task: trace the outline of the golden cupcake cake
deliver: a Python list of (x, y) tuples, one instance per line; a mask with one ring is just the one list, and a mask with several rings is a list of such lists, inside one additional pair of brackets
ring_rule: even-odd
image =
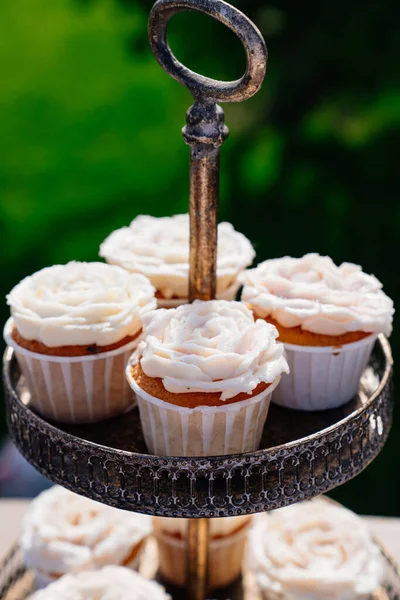
[(379, 549), (373, 541), (367, 526), (362, 519), (347, 509), (318, 498), (257, 516), (249, 536), (247, 561), (248, 567), (255, 575), (264, 600), (371, 600), (384, 579), (384, 563)]
[(160, 584), (146, 579), (138, 573), (122, 567), (112, 566), (107, 566), (97, 571), (92, 571), (64, 576), (44, 589), (38, 591), (31, 595), (28, 600), (173, 600)]
[(46, 268), (23, 280), (13, 288), (7, 298), (11, 311), (11, 317), (4, 328), (4, 339), (13, 348), (31, 394), (31, 406), (42, 415), (55, 421), (79, 423), (98, 421), (123, 412), (133, 404), (134, 396), (126, 382), (125, 371), (128, 358), (139, 342), (143, 315), (156, 307), (155, 290), (148, 279), (142, 275), (129, 273), (120, 267), (99, 263), (71, 262), (65, 265), (57, 265)]
[(336, 407), (349, 401), (357, 393), (361, 376), (367, 364), (378, 334), (390, 335), (392, 329), (393, 301), (382, 291), (382, 285), (375, 276), (364, 273), (359, 265), (344, 263), (338, 266), (328, 257), (313, 253), (299, 258), (284, 257), (263, 262), (254, 269), (247, 270), (240, 277), (243, 284), (242, 301), (253, 311), (256, 318), (261, 318), (274, 325), (279, 333), (279, 341), (283, 342), (291, 373), (282, 377), (282, 382), (273, 398), (275, 402), (287, 407), (305, 410), (322, 410)]
[[(209, 586), (211, 590), (228, 586), (240, 577), (246, 539), (252, 520), (251, 516), (241, 516), (237, 517), (215, 518), (209, 519)], [(188, 519), (155, 517), (153, 521), (154, 534), (157, 541), (159, 553), (159, 570), (163, 579), (176, 586), (184, 587), (186, 580), (187, 535)]]
[(230, 454), (255, 450), (259, 445), (270, 402), (271, 395), (279, 383), (281, 374), (288, 369), (283, 353), (283, 345), (276, 342), (277, 329), (261, 319), (255, 321), (253, 315), (241, 302), (215, 300), (206, 302), (198, 301), (172, 309), (159, 309), (146, 314), (143, 318), (144, 337), (127, 368), (128, 381), (136, 393), (145, 440), (149, 451), (154, 454), (188, 456)]
[(119, 510), (80, 496), (58, 486), (54, 486), (39, 495), (31, 504), (22, 524), (20, 543), (25, 565), (34, 572), (37, 585), (42, 587), (66, 574), (97, 570), (107, 565), (116, 565), (133, 569), (137, 568), (141, 551), (147, 538), (151, 532), (151, 517)]
[[(142, 273), (149, 278), (156, 289), (159, 306), (166, 308), (175, 307), (188, 301), (189, 255), (189, 215), (182, 214), (169, 217), (156, 217), (141, 215), (135, 218), (130, 225), (112, 232), (100, 246), (100, 254), (109, 264), (116, 264), (132, 272)], [(224, 222), (218, 225), (217, 274), (217, 297), (228, 300), (235, 299), (239, 286), (238, 276), (246, 267), (250, 266), (255, 256), (254, 250), (248, 239), (242, 234), (236, 231), (230, 223)]]

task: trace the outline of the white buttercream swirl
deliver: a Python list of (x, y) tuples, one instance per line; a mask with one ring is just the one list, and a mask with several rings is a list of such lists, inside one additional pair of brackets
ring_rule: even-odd
[(141, 318), (146, 311), (156, 309), (155, 291), (149, 280), (142, 275), (129, 273), (122, 268), (101, 263), (71, 262), (65, 265), (56, 265), (43, 269), (24, 279), (12, 289), (7, 298), (15, 324), (21, 336), (28, 340), (37, 340), (49, 347), (96, 344), (102, 346), (116, 343), (127, 336), (135, 336), (141, 329)]
[[(209, 519), (209, 534), (211, 539), (223, 537), (231, 535), (240, 528), (251, 522), (251, 517), (247, 516), (239, 516), (237, 517), (213, 518)], [(187, 538), (188, 524), (187, 519), (181, 518), (172, 518), (156, 517), (158, 526), (168, 535), (178, 535), (183, 539)]]
[(28, 600), (146, 600), (172, 600), (170, 595), (166, 593), (163, 587), (154, 581), (147, 580), (138, 573), (122, 567), (108, 566), (98, 571), (91, 571), (74, 575), (66, 575), (54, 583), (30, 596)]
[(59, 486), (55, 486), (41, 494), (33, 501), (23, 521), (20, 541), (25, 564), (41, 575), (50, 578), (68, 573), (97, 569), (109, 564), (121, 565), (128, 560), (132, 552), (151, 532), (151, 517), (118, 510), (70, 492)]
[(382, 285), (376, 277), (364, 273), (360, 266), (350, 263), (342, 263), (339, 267), (328, 257), (312, 253), (299, 258), (286, 257), (268, 260), (241, 274), (240, 279), (244, 285), (241, 299), (261, 318), (271, 317), (283, 326), (289, 328), (299, 326), (303, 329), (314, 333), (334, 336), (356, 331), (390, 334), (392, 329), (393, 302), (382, 290)]
[(367, 527), (359, 517), (350, 511), (339, 506), (332, 505), (321, 499), (307, 501), (257, 517), (250, 533), (248, 562), (249, 566), (256, 574), (259, 584), (270, 600), (356, 600), (367, 599), (381, 583), (384, 575), (384, 566), (378, 547), (373, 543)]
[(222, 300), (215, 300), (207, 302), (197, 301), (191, 304), (179, 306), (175, 309), (161, 309), (147, 313), (143, 319), (143, 326), (145, 338), (138, 348), (137, 356), (142, 356), (140, 362), (144, 373), (150, 377), (162, 379), (164, 387), (172, 393), (205, 392), (221, 392), (221, 400), (227, 400), (242, 392), (251, 394), (260, 382), (271, 383), (284, 372), (288, 372), (288, 366), (283, 354), (283, 345), (275, 341), (278, 334), (275, 327), (262, 320), (254, 321), (253, 315), (242, 303)]
[[(112, 232), (100, 246), (100, 255), (112, 264), (117, 264), (132, 272), (138, 272), (146, 275), (165, 298), (188, 298), (189, 252), (189, 217), (186, 213), (169, 217), (156, 218), (151, 216), (141, 215), (135, 218), (130, 225)], [(253, 262), (255, 255), (252, 245), (244, 235), (236, 231), (230, 223), (225, 222), (218, 224), (217, 273), (217, 295), (219, 296), (234, 283), (239, 273)]]

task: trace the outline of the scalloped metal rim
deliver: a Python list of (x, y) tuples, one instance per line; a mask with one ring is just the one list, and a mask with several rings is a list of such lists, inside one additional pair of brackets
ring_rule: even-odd
[[(350, 479), (366, 467), (382, 448), (389, 432), (392, 416), (391, 378), (392, 364), (390, 345), (384, 336), (379, 336), (380, 351), (384, 358), (378, 388), (363, 406), (335, 424), (316, 433), (279, 446), (240, 455), (204, 457), (161, 457), (120, 450), (85, 440), (63, 431), (48, 423), (24, 405), (12, 383), (11, 370), (14, 359), (12, 350), (7, 348), (4, 359), (4, 379), (8, 402), (8, 414), (10, 430), (16, 444), (27, 459), (43, 474), (52, 480), (79, 493), (114, 506), (148, 514), (171, 516), (198, 517), (230, 516), (272, 509), (325, 492)], [(102, 462), (102, 474), (93, 474), (92, 461)], [(52, 464), (61, 453), (65, 461), (59, 470)], [(185, 476), (189, 484), (178, 490), (177, 482)], [(111, 463), (118, 464), (118, 474), (108, 474)], [(381, 432), (371, 430), (380, 418)], [(46, 447), (47, 459), (43, 457), (43, 443)], [(276, 480), (270, 482), (271, 473)], [(220, 478), (219, 485), (214, 484)]]
[[(230, 459), (239, 458), (244, 461), (248, 457), (253, 457), (258, 455), (263, 456), (266, 452), (270, 453), (277, 452), (282, 449), (288, 449), (301, 443), (304, 443), (311, 439), (317, 439), (323, 435), (327, 435), (365, 411), (368, 407), (372, 405), (376, 399), (382, 392), (388, 383), (391, 373), (393, 365), (393, 360), (390, 345), (388, 341), (384, 335), (379, 335), (378, 340), (383, 349), (386, 360), (386, 366), (384, 374), (377, 389), (374, 393), (364, 405), (349, 415), (330, 427), (326, 428), (315, 434), (298, 439), (288, 443), (247, 453), (229, 455)], [(9, 346), (4, 353), (4, 377), (6, 388), (12, 391), (15, 401), (19, 403), (25, 410), (29, 410), (24, 406), (11, 382), (10, 373), (10, 369), (11, 361), (14, 360), (14, 351)], [(61, 433), (66, 437), (81, 442), (81, 438), (60, 430), (56, 427), (46, 421), (37, 414), (30, 411), (33, 418), (53, 432)], [(142, 457), (148, 459), (152, 457), (159, 462), (160, 457), (155, 455), (138, 453), (121, 450), (116, 450), (120, 453), (129, 456)], [(170, 456), (169, 459), (179, 462), (195, 461), (196, 462), (203, 460), (206, 457), (192, 457), (188, 458), (179, 456)], [(90, 445), (94, 448), (100, 447), (107, 451), (116, 451), (113, 448), (85, 440), (85, 444)], [(227, 458), (223, 455), (207, 457), (208, 460), (219, 460)]]

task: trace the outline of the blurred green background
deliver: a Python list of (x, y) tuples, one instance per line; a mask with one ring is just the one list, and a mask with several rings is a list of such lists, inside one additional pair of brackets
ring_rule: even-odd
[[(96, 260), (99, 244), (112, 229), (128, 224), (139, 213), (162, 215), (188, 211), (188, 152), (179, 133), (191, 100), (187, 91), (166, 75), (154, 60), (147, 45), (147, 15), (152, 3), (146, 0), (15, 0), (0, 3), (0, 177), (1, 297), (23, 277), (47, 265), (75, 259)], [(270, 56), (267, 77), (261, 92), (245, 104), (224, 107), (231, 136), (222, 149), (220, 218), (231, 222), (254, 242), (259, 260), (286, 254), (299, 256), (310, 250), (329, 255), (336, 261), (354, 261), (383, 281), (388, 294), (400, 303), (397, 257), (400, 228), (400, 206), (396, 192), (399, 140), (395, 130), (400, 121), (400, 93), (395, 81), (399, 60), (395, 15), (399, 12), (394, 2), (373, 0), (299, 3), (293, 0), (238, 0), (233, 3), (246, 12), (258, 25), (266, 37)], [(177, 15), (171, 23), (169, 37), (173, 50), (185, 64), (207, 75), (227, 80), (241, 76), (245, 62), (243, 49), (232, 33), (210, 19), (194, 13)], [(377, 460), (360, 476), (334, 493), (335, 497), (360, 513), (400, 515), (397, 485), (400, 424), (398, 419), (388, 444)], [(392, 339), (395, 358), (400, 359), (400, 334), (395, 330)], [(7, 319), (8, 311), (4, 301), (0, 306), (2, 322)], [(0, 434), (5, 434), (4, 418), (0, 419)]]

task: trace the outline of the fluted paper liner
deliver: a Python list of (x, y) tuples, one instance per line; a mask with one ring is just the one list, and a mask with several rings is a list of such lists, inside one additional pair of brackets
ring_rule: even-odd
[(282, 375), (281, 382), (273, 397), (273, 402), (277, 404), (288, 408), (309, 411), (332, 409), (341, 406), (353, 398), (358, 392), (361, 377), (368, 363), (377, 335), (373, 334), (357, 342), (346, 344), (340, 347), (312, 347), (284, 343), (285, 353), (290, 369), (290, 373)]
[(135, 398), (126, 380), (125, 371), (130, 355), (140, 340), (140, 336), (128, 344), (114, 350), (94, 355), (68, 357), (52, 356), (33, 352), (18, 345), (11, 336), (12, 326), (12, 319), (8, 319), (4, 331), (4, 337), (7, 343), (12, 346), (30, 392), (30, 404), (38, 413), (51, 420), (68, 423), (87, 423), (99, 421), (122, 413), (135, 403)]
[(136, 395), (144, 437), (148, 450), (155, 455), (182, 456), (199, 456), (224, 455), (254, 451), (259, 447), (262, 433), (267, 416), (272, 392), (279, 383), (280, 376), (262, 393), (243, 401), (214, 407), (200, 406), (193, 409), (178, 406), (153, 397), (138, 386), (131, 373), (131, 365), (127, 366), (127, 378)]
[[(67, 573), (58, 574), (58, 576), (52, 575), (52, 576), (42, 571), (35, 571), (32, 569), (30, 569), (34, 571), (34, 584), (35, 590), (39, 590), (45, 588), (50, 584), (58, 580), (62, 576)], [(145, 544), (141, 540), (137, 545), (138, 549), (134, 556), (132, 560), (127, 563), (117, 566), (123, 566), (130, 569), (134, 570), (138, 570), (139, 565), (142, 551)], [(99, 565), (99, 569), (100, 568), (106, 565)]]
[[(209, 585), (210, 589), (224, 588), (240, 577), (247, 534), (250, 522), (249, 523), (243, 526), (236, 532), (209, 542)], [(157, 542), (159, 553), (159, 570), (163, 579), (176, 586), (184, 587), (186, 582), (186, 567), (187, 555), (186, 540), (166, 534), (160, 529), (156, 527), (154, 533)]]

